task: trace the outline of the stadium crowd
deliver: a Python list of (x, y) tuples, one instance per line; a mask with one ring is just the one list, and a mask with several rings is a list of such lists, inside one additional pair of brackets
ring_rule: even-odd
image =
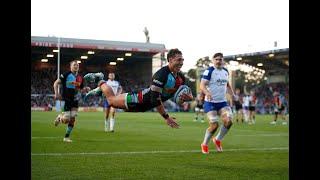
[(257, 97), (257, 104), (256, 109), (258, 114), (272, 114), (274, 109), (274, 108), (273, 97), (274, 99), (273, 93), (276, 91), (280, 92), (280, 94), (284, 96), (285, 101), (285, 105), (287, 108), (288, 110), (289, 106), (289, 87), (287, 84), (283, 83), (272, 83), (260, 86), (259, 86), (255, 88), (255, 93)]

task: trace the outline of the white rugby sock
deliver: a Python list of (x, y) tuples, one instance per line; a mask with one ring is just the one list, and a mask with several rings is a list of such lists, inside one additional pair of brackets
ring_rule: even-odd
[(202, 145), (203, 144), (209, 145), (208, 144), (210, 140), (213, 135), (214, 134), (208, 131), (210, 130), (206, 129), (206, 131)]
[(105, 127), (108, 131), (109, 129), (109, 124), (110, 120), (106, 118), (105, 121)]
[(229, 129), (228, 129), (223, 125), (222, 125), (216, 137), (215, 138), (220, 141), (223, 139), (223, 138), (227, 133)]
[(110, 119), (110, 131), (114, 130), (115, 119), (111, 118)]

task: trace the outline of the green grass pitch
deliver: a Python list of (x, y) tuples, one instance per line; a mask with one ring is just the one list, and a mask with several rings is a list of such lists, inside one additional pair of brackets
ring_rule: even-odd
[(206, 155), (202, 154), (200, 149), (207, 123), (193, 122), (194, 113), (169, 113), (177, 118), (181, 129), (173, 129), (168, 126), (159, 114), (150, 112), (144, 113), (116, 113), (115, 133), (104, 133), (104, 112), (79, 112), (75, 127), (71, 135), (72, 143), (66, 143), (62, 141), (66, 130), (66, 125), (60, 124), (57, 128), (52, 124), (58, 112), (31, 112), (31, 130), (32, 134), (31, 141), (31, 164), (33, 180), (70, 179), (88, 179), (92, 180), (105, 179), (218, 179), (273, 179), (289, 179), (289, 150), (288, 146), (289, 140), (288, 125), (282, 125), (280, 120), (277, 125), (269, 124), (272, 119), (272, 115), (257, 115), (255, 125), (239, 124), (235, 122), (229, 132), (223, 140), (223, 153), (217, 153), (212, 141), (209, 146), (210, 153)]

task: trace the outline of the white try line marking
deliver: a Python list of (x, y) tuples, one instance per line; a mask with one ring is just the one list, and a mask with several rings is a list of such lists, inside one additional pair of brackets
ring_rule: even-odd
[(289, 136), (289, 134), (244, 134), (240, 135), (241, 134), (237, 135), (234, 136), (254, 136), (256, 137), (257, 136)]
[[(69, 156), (88, 155), (119, 155), (142, 154), (156, 154), (175, 153), (199, 153), (202, 151), (200, 150), (179, 150), (175, 151), (150, 151), (130, 152), (91, 152), (67, 153), (31, 153), (32, 156)], [(244, 151), (264, 151), (283, 150), (289, 150), (289, 148), (287, 147), (276, 147), (272, 148), (253, 148), (233, 149), (227, 149), (223, 151), (225, 152)]]

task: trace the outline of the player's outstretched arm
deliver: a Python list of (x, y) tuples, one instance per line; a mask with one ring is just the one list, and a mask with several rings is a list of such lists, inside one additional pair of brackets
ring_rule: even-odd
[(168, 125), (173, 128), (179, 128), (179, 124), (176, 122), (174, 117), (170, 117), (165, 111), (163, 104), (161, 103), (162, 104), (156, 107), (157, 110), (160, 114), (166, 121), (167, 125)]

